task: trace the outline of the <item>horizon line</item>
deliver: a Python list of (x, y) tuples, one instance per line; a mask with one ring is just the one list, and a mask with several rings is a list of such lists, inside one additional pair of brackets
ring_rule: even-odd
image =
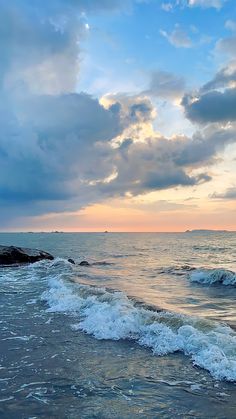
[(194, 229), (190, 230), (190, 229), (178, 231), (127, 231), (94, 231), (65, 231), (61, 230), (39, 231), (30, 230), (24, 231), (0, 231), (0, 234), (54, 234), (72, 234), (89, 233), (93, 234), (95, 233), (102, 234), (133, 233), (154, 233), (152, 234), (161, 233), (182, 233), (203, 232), (236, 232), (236, 230), (222, 229), (210, 229), (204, 228), (205, 229), (198, 228), (200, 229)]

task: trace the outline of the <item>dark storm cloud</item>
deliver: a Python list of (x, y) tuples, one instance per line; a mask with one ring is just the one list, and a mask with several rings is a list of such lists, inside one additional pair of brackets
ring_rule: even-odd
[(191, 121), (203, 124), (212, 123), (226, 123), (236, 121), (236, 65), (235, 61), (232, 61), (226, 66), (216, 73), (216, 74), (210, 81), (206, 83), (196, 92), (185, 94), (182, 100), (182, 104), (185, 110), (185, 114)]
[(196, 98), (188, 95), (184, 96), (182, 103), (185, 109), (186, 117), (195, 122), (203, 123), (214, 122), (227, 122), (236, 120), (236, 88), (231, 89), (227, 89), (223, 92), (217, 91), (216, 90), (205, 93)]
[[(95, 142), (110, 140), (122, 131), (119, 114), (105, 109), (97, 100), (86, 94), (68, 94), (57, 96), (31, 96), (16, 104), (20, 109), (20, 114), (17, 122), (13, 113), (11, 120), (2, 121), (2, 131), (0, 137), (1, 150), (0, 159), (0, 196), (2, 200), (29, 201), (47, 199), (64, 199), (75, 192), (73, 187), (66, 183), (77, 177), (79, 173), (90, 178), (93, 166), (96, 167), (96, 174), (99, 175), (99, 169), (93, 161), (95, 152), (93, 148)], [(102, 167), (102, 174), (106, 173), (106, 167)], [(90, 156), (92, 148), (94, 156)], [(97, 153), (99, 158), (99, 149)]]

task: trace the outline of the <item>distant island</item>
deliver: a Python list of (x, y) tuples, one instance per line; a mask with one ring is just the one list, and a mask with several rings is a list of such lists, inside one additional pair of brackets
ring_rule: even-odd
[(61, 231), (54, 230), (56, 231), (51, 231), (51, 233), (56, 234), (60, 233), (60, 234), (65, 232)]

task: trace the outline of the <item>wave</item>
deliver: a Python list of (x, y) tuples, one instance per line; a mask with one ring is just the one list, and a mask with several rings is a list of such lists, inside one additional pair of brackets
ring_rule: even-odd
[(186, 275), (187, 272), (192, 271), (196, 269), (196, 267), (190, 265), (186, 265), (176, 265), (164, 267), (157, 268), (156, 270), (158, 274), (166, 274), (178, 276), (182, 276)]
[(153, 354), (161, 356), (179, 351), (192, 358), (193, 364), (209, 371), (214, 378), (219, 380), (236, 381), (236, 334), (229, 326), (199, 318), (163, 311), (155, 311), (127, 297), (124, 293), (93, 286), (72, 283), (57, 275), (51, 275), (48, 281), (48, 289), (42, 295), (42, 299), (48, 303), (48, 312), (60, 312), (72, 316), (74, 322), (71, 326), (74, 331), (80, 330), (92, 335), (97, 339), (110, 339), (114, 340), (125, 339), (135, 340), (139, 345), (152, 349)]
[(177, 276), (188, 276), (191, 282), (196, 282), (202, 284), (206, 284), (210, 285), (217, 284), (236, 286), (236, 273), (230, 270), (222, 268), (199, 268), (189, 265), (179, 265), (181, 266), (176, 265), (176, 266), (163, 267), (156, 269), (157, 273), (161, 275), (165, 274)]
[(195, 245), (191, 248), (194, 250), (199, 250), (204, 252), (208, 251), (209, 252), (225, 252), (230, 250), (230, 248), (229, 247), (221, 246), (202, 245)]
[(196, 270), (190, 274), (190, 279), (192, 282), (196, 282), (198, 283), (211, 285), (214, 284), (219, 284), (231, 286), (236, 286), (236, 273), (232, 271), (224, 269), (198, 269)]

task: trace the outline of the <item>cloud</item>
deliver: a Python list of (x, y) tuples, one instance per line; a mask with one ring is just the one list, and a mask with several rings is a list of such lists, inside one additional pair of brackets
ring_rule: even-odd
[(225, 24), (225, 28), (228, 29), (233, 32), (236, 32), (236, 21), (230, 19), (226, 21)]
[[(141, 125), (152, 120), (153, 107), (147, 98), (128, 97), (118, 98), (109, 106), (105, 108), (98, 100), (84, 93), (74, 93), (79, 63), (79, 41), (84, 35), (84, 13), (102, 10), (114, 10), (128, 5), (128, 1), (67, 1), (54, 0), (43, 7), (37, 0), (32, 4), (23, 0), (20, 8), (17, 0), (10, 3), (1, 2), (1, 29), (2, 57), (0, 68), (0, 121), (1, 125), (0, 144), (0, 188), (1, 222), (18, 214), (40, 214), (49, 211), (64, 211), (77, 208), (100, 199), (102, 186), (109, 184), (116, 175), (117, 154), (124, 156), (133, 140), (125, 141), (119, 152), (112, 146), (112, 140), (123, 133), (127, 127)], [(125, 193), (125, 185), (120, 185), (120, 193)], [(110, 195), (116, 193), (111, 188)]]
[(156, 114), (154, 108), (150, 99), (146, 95), (144, 91), (143, 93), (135, 95), (121, 94), (110, 94), (103, 97), (101, 101), (106, 107), (114, 110), (119, 108), (124, 128), (132, 124), (137, 124), (149, 122), (153, 120)]
[(235, 35), (233, 36), (221, 39), (216, 43), (215, 50), (218, 54), (220, 52), (221, 54), (226, 55), (233, 58), (234, 60), (236, 57), (236, 37)]
[(196, 97), (187, 95), (183, 97), (182, 103), (185, 109), (185, 114), (191, 121), (205, 124), (211, 122), (222, 122), (226, 123), (232, 121), (236, 121), (236, 87), (231, 89), (227, 89), (223, 92), (217, 91), (211, 91)]
[(212, 80), (207, 83), (202, 87), (200, 91), (203, 93), (214, 89), (228, 87), (232, 87), (236, 82), (236, 62), (232, 62), (216, 73)]
[[(151, 191), (172, 188), (178, 186), (191, 186), (210, 181), (210, 176), (205, 172), (198, 172), (202, 167), (214, 163), (214, 159), (218, 153), (222, 151), (226, 145), (236, 141), (235, 135), (235, 131), (212, 126), (201, 132), (195, 133), (192, 138), (185, 136), (178, 136), (170, 138), (159, 136), (148, 137), (144, 140), (138, 141), (125, 140), (125, 147), (121, 144), (120, 148), (116, 149), (112, 156), (117, 175), (112, 181), (107, 184), (97, 184), (97, 188), (101, 188), (101, 192), (108, 196), (109, 194), (125, 196), (127, 192), (133, 196), (145, 193)], [(198, 169), (197, 174), (193, 174), (195, 169)]]
[(189, 26), (189, 30), (191, 34), (191, 37), (189, 34), (186, 30), (182, 29), (179, 24), (175, 24), (175, 26), (173, 30), (168, 32), (168, 31), (161, 29), (160, 28), (159, 32), (163, 37), (167, 39), (170, 44), (177, 48), (184, 48), (186, 49), (196, 47), (201, 47), (202, 45), (211, 43), (213, 39), (211, 36), (202, 34), (196, 26), (192, 25)]
[[(114, 96), (114, 102), (107, 104), (106, 108), (91, 96), (81, 93), (55, 96), (47, 95), (20, 98), (14, 103), (16, 108), (11, 115), (10, 110), (8, 116), (1, 119), (0, 154), (0, 191), (1, 219), (2, 223), (19, 214), (32, 215), (53, 212), (73, 211), (89, 204), (113, 197), (135, 196), (149, 192), (181, 186), (189, 187), (210, 181), (210, 176), (201, 168), (211, 163), (215, 156), (228, 144), (234, 140), (229, 129), (209, 128), (200, 133), (196, 133), (192, 138), (185, 136), (166, 138), (153, 132), (151, 136), (135, 136), (140, 130), (152, 121), (152, 107), (145, 97)], [(132, 135), (125, 137), (127, 131)], [(115, 137), (120, 140), (114, 142)]]
[[(10, 217), (9, 205), (15, 206), (17, 213), (21, 211), (27, 214), (39, 214), (46, 211), (61, 211), (78, 208), (84, 205), (99, 199), (100, 192), (96, 185), (109, 183), (116, 168), (116, 157), (117, 153), (111, 143), (112, 139), (122, 134), (124, 130), (131, 125), (142, 124), (150, 120), (152, 109), (150, 102), (144, 98), (125, 98), (123, 104), (116, 101), (107, 109), (94, 98), (84, 93), (78, 93), (58, 95), (20, 95), (12, 99), (8, 97), (8, 110), (4, 100), (0, 105), (1, 128), (0, 143), (0, 202), (3, 214), (5, 208), (5, 216)], [(123, 144), (123, 153), (132, 141)]]
[(173, 157), (176, 164), (180, 166), (200, 167), (206, 163), (210, 163), (217, 153), (223, 150), (226, 145), (236, 140), (234, 135), (235, 133), (233, 129), (231, 131), (226, 129), (218, 128), (214, 127), (210, 127), (202, 132), (196, 132), (191, 138), (187, 137), (178, 141), (176, 141), (176, 145), (175, 154)]
[(62, 93), (74, 91), (76, 85), (79, 63), (80, 41), (87, 35), (86, 20), (87, 14), (102, 11), (112, 11), (129, 7), (132, 2), (128, 0), (91, 0), (54, 0), (43, 3), (39, 0), (32, 2), (26, 0), (6, 2), (5, 0), (0, 0), (1, 13), (0, 20), (0, 44), (1, 52), (0, 75), (0, 84), (8, 88), (24, 82), (33, 93)]
[(192, 186), (204, 182), (209, 181), (210, 177), (206, 174), (194, 175), (190, 175), (186, 169), (192, 165), (187, 163), (182, 165), (180, 161), (181, 155), (184, 151), (186, 143), (181, 144), (181, 140), (170, 140), (163, 137), (153, 137), (151, 138), (146, 138), (145, 141), (131, 142), (124, 148), (116, 149), (110, 157), (113, 161), (116, 168), (117, 176), (109, 183), (101, 183), (96, 185), (104, 196), (126, 196), (127, 193), (134, 196), (153, 191), (171, 188), (178, 186)]
[(182, 100), (182, 104), (184, 107), (186, 116), (192, 121), (204, 124), (211, 123), (223, 123), (234, 122), (236, 119), (236, 64), (234, 60), (225, 67), (216, 73), (214, 77), (200, 88), (199, 91), (188, 94), (185, 95)]
[[(106, 110), (97, 100), (86, 94), (66, 94), (68, 95), (30, 97), (17, 103), (20, 112), (12, 113), (5, 122), (1, 121), (2, 129), (0, 139), (0, 201), (27, 202), (47, 200), (51, 201), (65, 199), (75, 195), (80, 183), (85, 176), (87, 180), (93, 178), (95, 170), (96, 176), (100, 176), (100, 171), (94, 160), (96, 154), (98, 161), (103, 158), (99, 153), (95, 154), (94, 144), (100, 141), (108, 141), (122, 132), (119, 110), (110, 109)], [(108, 175), (110, 169), (103, 166), (102, 176)], [(88, 156), (93, 148), (93, 157)]]
[(208, 8), (212, 8), (221, 9), (226, 1), (227, 0), (188, 0), (188, 3), (189, 7), (195, 7)]
[(177, 48), (191, 48), (192, 46), (192, 42), (190, 38), (186, 32), (177, 25), (174, 29), (174, 30), (168, 33), (167, 31), (161, 29), (160, 32), (160, 33), (163, 37), (167, 39), (170, 44)]
[(165, 71), (159, 71), (161, 70), (152, 72), (151, 77), (149, 88), (145, 93), (162, 98), (173, 99), (180, 97), (183, 95), (185, 88), (185, 82), (184, 78)]
[[(79, 49), (77, 42), (82, 31), (82, 27), (75, 17), (69, 16), (70, 23), (63, 21), (59, 4), (55, 15), (50, 14), (51, 10), (46, 7), (33, 8), (26, 1), (22, 1), (19, 8), (17, 0), (10, 3), (1, 1), (1, 14), (0, 21), (1, 47), (0, 82), (3, 87), (8, 88), (23, 82), (27, 83), (28, 88), (32, 88), (32, 90), (40, 90), (40, 85), (45, 90), (45, 84), (51, 82), (54, 93), (56, 87), (61, 91), (72, 90), (76, 82), (77, 66), (77, 61)], [(47, 11), (50, 13), (47, 17)]]
[[(118, 10), (130, 5), (130, 1), (86, 0), (53, 0), (42, 5), (42, 1), (13, 0), (9, 2), (0, 0), (1, 11), (0, 22), (0, 44), (1, 52), (0, 75), (0, 121), (1, 125), (0, 144), (0, 195), (3, 223), (3, 208), (7, 217), (16, 212), (37, 213), (64, 206), (75, 194), (84, 176), (93, 178), (93, 169), (96, 165), (95, 154), (88, 168), (85, 162), (87, 155), (95, 142), (108, 141), (122, 131), (119, 113), (119, 109), (106, 110), (96, 99), (84, 94), (70, 94), (75, 91), (79, 66), (80, 41), (86, 34), (86, 15), (93, 12)], [(79, 165), (82, 178), (78, 181)], [(99, 175), (98, 167), (95, 174)], [(102, 171), (106, 175), (106, 168)]]
[(173, 10), (174, 6), (174, 4), (169, 2), (167, 3), (162, 3), (161, 5), (161, 9), (167, 12), (169, 12)]
[(234, 200), (236, 200), (236, 187), (234, 186), (229, 188), (223, 193), (216, 193), (216, 192), (210, 196), (211, 198), (216, 199)]
[(224, 3), (228, 0), (176, 0), (172, 2), (174, 3), (166, 2), (168, 3), (162, 3), (161, 8), (166, 11), (168, 12), (172, 10), (173, 10), (173, 8), (179, 7), (183, 8), (188, 7), (192, 8), (195, 7), (199, 7), (205, 9), (210, 8), (214, 8), (218, 10), (220, 10), (224, 5)]

